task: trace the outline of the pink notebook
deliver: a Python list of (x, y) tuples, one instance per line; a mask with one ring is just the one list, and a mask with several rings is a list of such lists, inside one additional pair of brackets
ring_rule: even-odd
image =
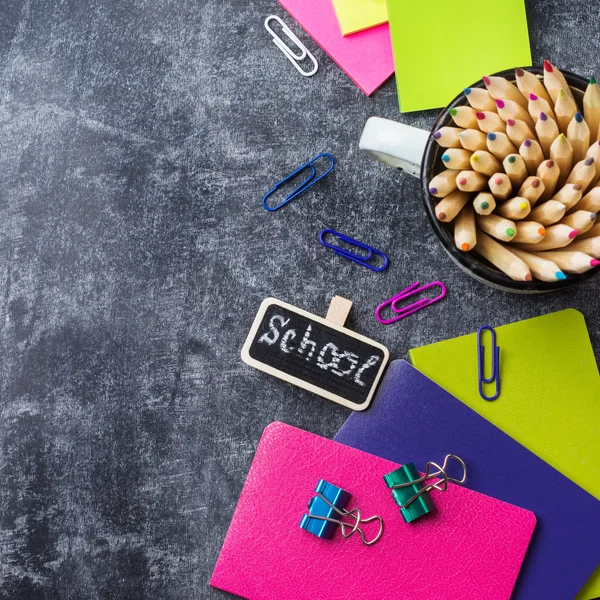
[(341, 32), (334, 8), (331, 0), (279, 0), (280, 3), (347, 75), (351, 78), (366, 95), (370, 95), (394, 73), (394, 65), (388, 23), (344, 37)]
[[(534, 513), (453, 484), (446, 492), (432, 494), (437, 511), (411, 524), (405, 523), (382, 478), (400, 465), (281, 423), (273, 423), (265, 429), (212, 577), (210, 585), (250, 600), (266, 599), (313, 600), (385, 599), (420, 600), (509, 600), (536, 523)], [(319, 478), (351, 492), (348, 509), (359, 507), (364, 518), (379, 514), (384, 520), (384, 532), (381, 540), (371, 547), (364, 546), (357, 535), (343, 540), (338, 527), (332, 540), (323, 540), (300, 528), (299, 523)], [(367, 538), (376, 534), (377, 524), (365, 525)]]

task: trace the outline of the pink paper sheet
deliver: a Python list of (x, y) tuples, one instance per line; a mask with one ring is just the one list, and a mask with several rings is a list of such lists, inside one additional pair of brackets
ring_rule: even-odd
[[(397, 464), (281, 423), (273, 423), (265, 429), (211, 580), (210, 585), (251, 600), (359, 600), (509, 600), (537, 520), (531, 512), (453, 484), (447, 492), (434, 494), (436, 512), (409, 525), (404, 522), (382, 477), (397, 468)], [(384, 534), (380, 541), (370, 547), (364, 546), (357, 535), (345, 540), (337, 530), (332, 540), (322, 540), (301, 529), (298, 524), (320, 478), (351, 492), (349, 508), (359, 507), (364, 518), (379, 514), (384, 519)], [(375, 525), (365, 525), (365, 534), (373, 538)]]
[(388, 23), (343, 37), (331, 0), (279, 0), (280, 3), (290, 14), (356, 84), (366, 95), (370, 95), (394, 73), (394, 65)]

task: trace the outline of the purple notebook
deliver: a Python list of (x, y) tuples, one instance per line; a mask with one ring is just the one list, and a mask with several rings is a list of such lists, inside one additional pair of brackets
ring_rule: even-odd
[(428, 461), (441, 462), (447, 453), (457, 454), (469, 466), (466, 487), (535, 512), (537, 525), (511, 600), (552, 599), (573, 599), (600, 563), (600, 502), (440, 387), (402, 359), (390, 364), (369, 411), (351, 415), (335, 437), (336, 441), (399, 463), (413, 462), (423, 472)]

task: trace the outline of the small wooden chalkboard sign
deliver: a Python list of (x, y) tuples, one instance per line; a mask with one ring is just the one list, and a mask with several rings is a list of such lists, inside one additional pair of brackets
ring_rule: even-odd
[(261, 305), (242, 350), (242, 359), (249, 365), (357, 411), (366, 409), (370, 403), (389, 358), (389, 351), (383, 345), (343, 327), (352, 302), (336, 295), (332, 300), (326, 319), (272, 298), (265, 299)]

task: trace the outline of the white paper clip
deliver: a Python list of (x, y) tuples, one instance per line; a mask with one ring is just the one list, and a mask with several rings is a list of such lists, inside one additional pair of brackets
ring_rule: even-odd
[[(273, 41), (298, 71), (302, 75), (306, 77), (314, 76), (318, 69), (318, 64), (316, 59), (297, 37), (279, 17), (275, 15), (270, 15), (265, 19), (264, 26), (273, 38)], [(300, 54), (295, 54), (293, 50), (270, 28), (269, 23), (273, 19), (277, 21), (282, 27), (283, 32), (300, 51)], [(310, 71), (304, 71), (298, 64), (309, 56), (315, 67)]]

